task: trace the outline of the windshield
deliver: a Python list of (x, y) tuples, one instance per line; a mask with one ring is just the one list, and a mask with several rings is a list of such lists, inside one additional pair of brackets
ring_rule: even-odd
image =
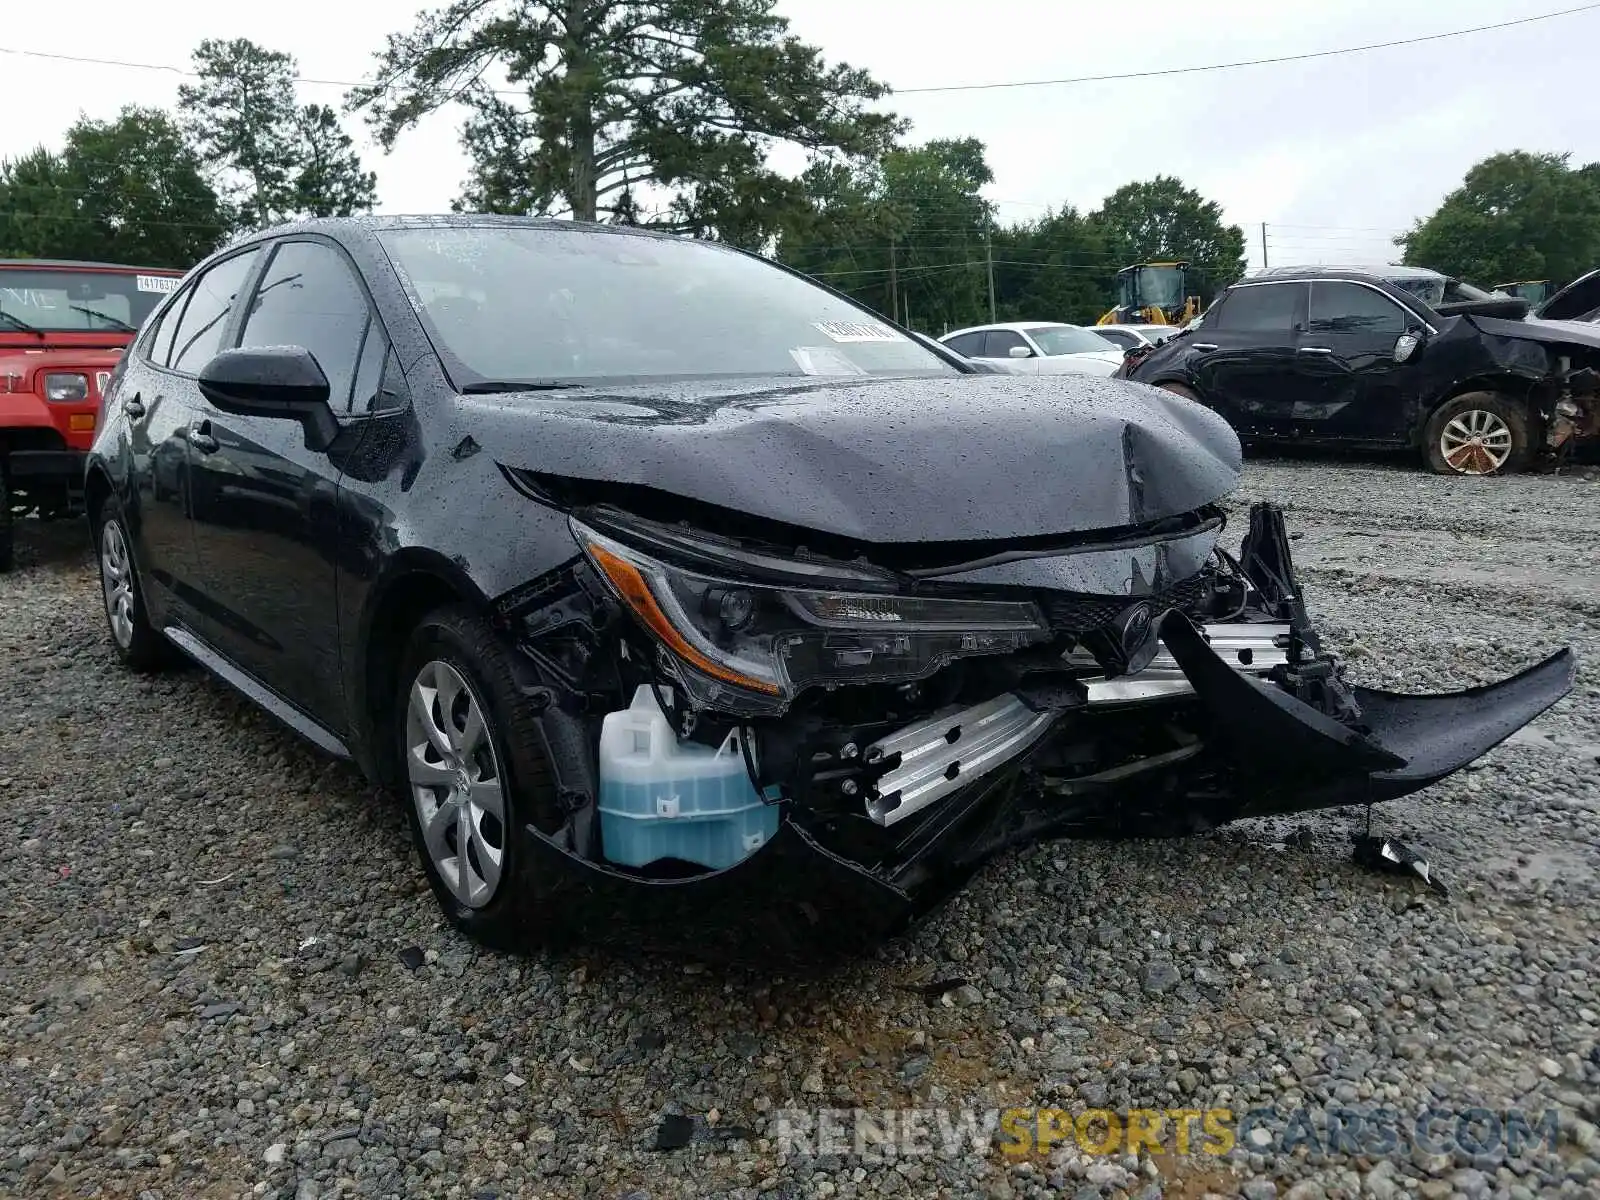
[(1045, 357), (1088, 352), (1098, 352), (1119, 349), (1113, 343), (1097, 334), (1083, 328), (1069, 325), (1057, 325), (1027, 329), (1027, 333), (1038, 345)]
[(957, 368), (864, 310), (762, 260), (699, 241), (615, 234), (580, 228), (460, 226), (386, 231), (379, 236), (430, 329), (436, 348), (464, 387), (476, 381), (579, 382), (696, 379), (749, 375), (958, 375)]
[(13, 322), (0, 321), (0, 333), (22, 328), (18, 321), (41, 332), (133, 332), (179, 282), (175, 277), (87, 270), (65, 270), (0, 266), (0, 313), (13, 317)]
[(1143, 265), (1119, 274), (1118, 281), (1120, 302), (1123, 307), (1140, 308), (1153, 306), (1165, 308), (1180, 306), (1184, 303), (1185, 280), (1183, 270), (1176, 267), (1160, 267)]

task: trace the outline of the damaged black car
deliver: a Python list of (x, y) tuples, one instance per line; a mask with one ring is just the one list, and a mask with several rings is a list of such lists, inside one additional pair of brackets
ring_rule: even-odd
[(983, 375), (834, 293), (759, 257), (686, 239), (564, 222), (463, 217), (313, 221), (257, 234), (202, 263), (148, 321), (111, 381), (86, 483), (112, 644), (130, 668), (153, 671), (182, 653), (402, 799), (429, 882), (454, 926), (495, 946), (572, 936), (701, 954), (817, 954), (866, 948), (927, 912), (1000, 848), (1052, 835), (1186, 834), (1252, 815), (1386, 801), (1461, 769), (1563, 696), (1574, 678), (1569, 650), (1494, 686), (1426, 697), (1352, 687), (1308, 620), (1280, 511), (1263, 503), (1230, 535), (1219, 503), (1239, 482), (1240, 442), (1221, 417), (1190, 401), (1137, 383)]
[[(1528, 319), (1527, 301), (1486, 293), (1430, 272), (1391, 267), (1392, 277), (1355, 269), (1287, 267), (1258, 272), (1223, 291), (1196, 325), (1157, 348), (1130, 352), (1119, 374), (1205, 404), (1226, 418), (1247, 444), (1415, 450), (1435, 473), (1485, 475), (1559, 466), (1577, 450), (1600, 446), (1600, 327), (1572, 320)], [(1568, 313), (1584, 302), (1580, 288), (1571, 304), (1552, 311)]]

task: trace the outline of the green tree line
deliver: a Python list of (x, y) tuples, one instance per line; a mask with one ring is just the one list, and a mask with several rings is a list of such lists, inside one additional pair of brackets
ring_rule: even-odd
[[(1086, 212), (1067, 204), (1027, 220), (1002, 222), (982, 193), (993, 177), (982, 142), (973, 138), (912, 142), (908, 122), (884, 108), (889, 87), (797, 38), (769, 0), (454, 0), (388, 35), (375, 55), (373, 83), (350, 90), (342, 110), (366, 123), (385, 152), (431, 113), (460, 112), (468, 170), (453, 208), (463, 211), (565, 215), (716, 239), (775, 256), (884, 312), (932, 332), (997, 316), (1092, 321), (1111, 305), (1117, 268), (1149, 259), (1188, 259), (1203, 299), (1238, 276), (1246, 265), (1243, 230), (1224, 221), (1220, 206), (1171, 176), (1130, 181)], [(370, 211), (376, 192), (333, 108), (298, 101), (293, 57), (237, 38), (200, 43), (173, 112), (128, 107), (108, 121), (80, 117), (58, 151), (42, 148), (0, 165), (0, 254), (104, 259), (186, 267), (232, 235), (298, 216)], [(1573, 169), (1564, 155), (1498, 154), (1475, 167), (1438, 210), (1398, 240), (1406, 259), (1488, 284), (1519, 278), (1570, 278), (1600, 258), (1600, 163)], [(801, 150), (807, 165), (796, 175), (774, 170), (772, 152), (781, 146)]]
[(193, 82), (180, 86), (175, 112), (128, 105), (110, 120), (82, 116), (68, 129), (60, 150), (41, 147), (15, 159), (0, 161), (0, 257), (58, 258), (187, 268), (234, 235), (296, 217), (346, 215), (370, 210), (375, 202), (375, 175), (364, 170), (335, 109), (296, 100), (296, 60), (243, 39), (202, 41), (193, 54)]

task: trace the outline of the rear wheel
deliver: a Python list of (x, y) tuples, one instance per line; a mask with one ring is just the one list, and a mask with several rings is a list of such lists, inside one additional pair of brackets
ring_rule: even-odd
[(1423, 432), (1424, 452), (1430, 469), (1441, 474), (1491, 475), (1517, 472), (1527, 467), (1532, 451), (1527, 412), (1521, 404), (1496, 392), (1472, 392), (1450, 399), (1433, 412)]
[(506, 652), (488, 625), (467, 608), (452, 605), (426, 615), (411, 636), (403, 658), (389, 736), (399, 758), (398, 778), (414, 840), (436, 899), (451, 925), (486, 945), (509, 949), (526, 947), (542, 927), (534, 836), (524, 828), (529, 821), (548, 829), (559, 817), (555, 789), (536, 718), (513, 680)]
[(97, 516), (96, 543), (104, 604), (113, 647), (119, 659), (132, 670), (143, 673), (157, 670), (173, 661), (176, 655), (170, 643), (150, 623), (121, 508), (113, 498), (107, 498)]

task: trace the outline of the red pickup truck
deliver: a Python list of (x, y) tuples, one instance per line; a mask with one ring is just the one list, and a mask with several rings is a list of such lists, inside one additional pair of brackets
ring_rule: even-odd
[(76, 515), (81, 507), (84, 454), (91, 445), (99, 419), (102, 393), (121, 355), (151, 311), (180, 282), (182, 271), (86, 262), (0, 259), (0, 573), (12, 568), (14, 520), (32, 513), (44, 519)]

